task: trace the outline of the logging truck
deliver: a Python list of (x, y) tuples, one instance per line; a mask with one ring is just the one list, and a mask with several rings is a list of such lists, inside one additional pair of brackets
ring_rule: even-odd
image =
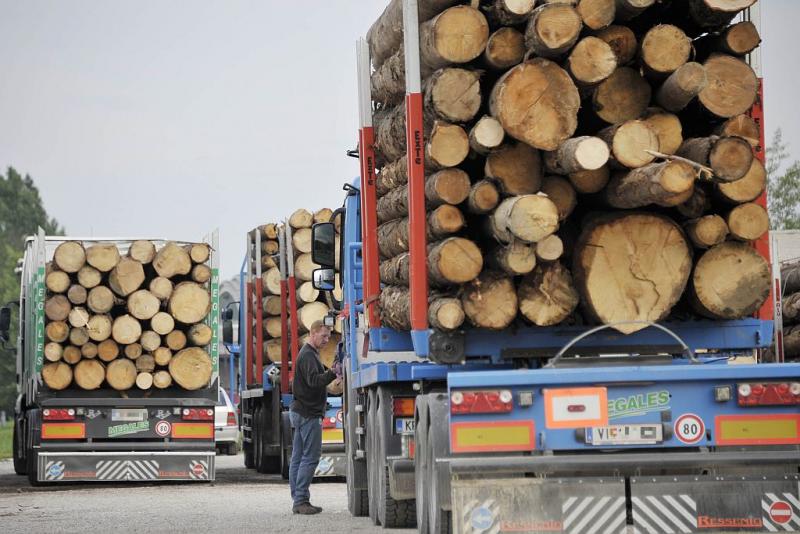
[[(240, 398), (239, 410), (243, 440), (244, 463), (247, 468), (255, 468), (259, 473), (280, 474), (287, 481), (292, 448), (292, 431), (288, 411), (292, 401), (292, 365), (312, 323), (326, 316), (330, 308), (331, 296), (316, 290), (310, 282), (314, 266), (311, 261), (311, 225), (316, 221), (330, 221), (332, 210), (323, 208), (314, 213), (301, 209), (296, 211), (283, 224), (271, 223), (254, 229), (247, 235), (247, 251), (240, 274), (240, 294), (238, 343)], [(341, 382), (336, 382), (328, 387), (328, 405), (322, 423), (322, 455), (314, 476), (320, 477), (344, 476)], [(323, 365), (330, 367), (337, 356), (340, 332), (333, 332), (329, 343), (319, 351)], [(223, 318), (223, 336), (227, 344), (233, 340), (232, 317), (229, 311)]]
[[(218, 276), (216, 232), (206, 242), (179, 242), (156, 239), (108, 239), (45, 236), (42, 231), (26, 240), (20, 273), (19, 322), (16, 341), (16, 370), (18, 393), (15, 409), (13, 440), (13, 463), (16, 474), (26, 475), (32, 485), (80, 481), (144, 481), (161, 480), (212, 481), (215, 477), (214, 409), (218, 396)], [(0, 314), (0, 338), (8, 342), (11, 310), (8, 306)]]
[[(384, 527), (415, 526), (424, 533), (787, 531), (799, 530), (800, 365), (762, 362), (773, 335), (759, 84), (754, 68), (759, 40), (753, 0), (585, 0), (580, 2), (393, 0), (358, 45), (360, 178), (346, 185), (340, 246), (331, 223), (313, 227), (314, 283), (322, 291), (343, 287), (344, 415), (348, 508)], [(489, 45), (510, 35), (506, 47)]]

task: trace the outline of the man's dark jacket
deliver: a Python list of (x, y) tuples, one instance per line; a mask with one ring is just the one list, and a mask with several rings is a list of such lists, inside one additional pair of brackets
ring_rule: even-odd
[(293, 380), (293, 401), (289, 409), (307, 418), (323, 417), (325, 412), (327, 397), (326, 386), (336, 378), (334, 370), (326, 370), (325, 366), (320, 362), (318, 351), (307, 342), (299, 352)]

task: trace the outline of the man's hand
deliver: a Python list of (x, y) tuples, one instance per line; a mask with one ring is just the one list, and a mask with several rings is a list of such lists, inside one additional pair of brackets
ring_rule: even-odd
[(338, 361), (335, 361), (332, 367), (332, 369), (335, 373), (337, 377), (341, 377), (342, 375), (342, 370), (343, 370), (341, 361), (336, 360)]

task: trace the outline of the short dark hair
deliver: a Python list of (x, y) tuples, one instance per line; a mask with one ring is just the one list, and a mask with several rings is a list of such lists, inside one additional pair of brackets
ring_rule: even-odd
[(309, 333), (312, 334), (318, 332), (320, 329), (325, 328), (329, 330), (331, 328), (324, 324), (325, 323), (321, 320), (316, 320), (318, 321), (314, 321), (309, 329)]

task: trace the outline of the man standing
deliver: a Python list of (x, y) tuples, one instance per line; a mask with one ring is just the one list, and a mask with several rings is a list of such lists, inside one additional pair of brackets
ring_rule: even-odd
[(290, 407), (290, 418), (294, 433), (292, 453), (289, 471), (289, 479), (293, 504), (293, 513), (307, 515), (320, 513), (322, 508), (311, 505), (309, 487), (320, 459), (322, 443), (322, 419), (326, 410), (327, 396), (326, 386), (334, 380), (340, 371), (326, 370), (319, 358), (319, 349), (326, 345), (330, 337), (330, 329), (319, 320), (312, 324), (307, 342), (300, 351), (294, 368), (293, 389), (293, 401)]

